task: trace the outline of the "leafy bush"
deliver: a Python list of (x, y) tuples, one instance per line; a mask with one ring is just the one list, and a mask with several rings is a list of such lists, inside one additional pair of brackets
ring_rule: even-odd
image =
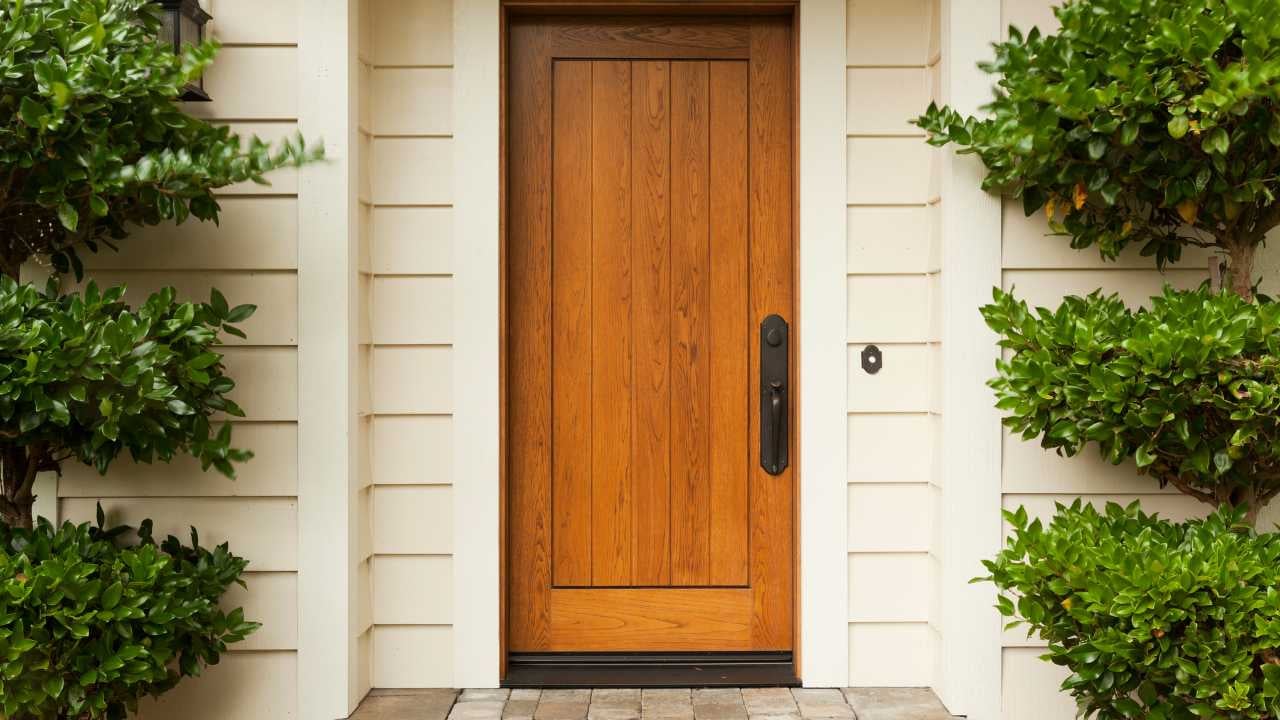
[(1001, 593), (1000, 612), (1050, 644), (1044, 658), (1071, 671), (1061, 687), (1075, 697), (1082, 713), (1100, 719), (1189, 720), (1193, 718), (1270, 719), (1280, 715), (1280, 534), (1255, 534), (1235, 511), (1224, 509), (1205, 519), (1176, 524), (1142, 513), (1135, 502), (1126, 509), (1111, 503), (1103, 514), (1077, 500), (1069, 509), (1061, 506), (1049, 527), (1028, 519), (1024, 510), (1005, 514), (1014, 531), (1003, 553), (985, 563)]
[(193, 528), (190, 547), (171, 536), (157, 545), (148, 520), (138, 530), (138, 543), (124, 546), (118, 543), (128, 528), (104, 529), (100, 507), (97, 526), (65, 524), (56, 529), (43, 519), (33, 530), (0, 527), (0, 707), (8, 720), (40, 720), (66, 718), (123, 720), (141, 698), (168, 690), (185, 676), (199, 675), (204, 665), (216, 664), (229, 643), (242, 640), (260, 626), (245, 620), (240, 609), (228, 613), (218, 608), (218, 599), (233, 583), (240, 584), (246, 561), (230, 553), (225, 543), (211, 550), (200, 546)]
[(1246, 298), (1251, 294), (1253, 253), (1267, 231), (1280, 223), (1276, 192), (1280, 185), (1280, 81), (1280, 0), (1072, 0), (1054, 11), (1062, 26), (1055, 35), (1011, 30), (1008, 41), (995, 45), (995, 59), (981, 67), (1000, 76), (997, 94), (986, 118), (963, 117), (952, 109), (933, 106), (915, 122), (930, 133), (933, 145), (953, 144), (980, 157), (989, 170), (983, 186), (1021, 199), (1028, 215), (1044, 207), (1056, 230), (1070, 235), (1073, 248), (1096, 246), (1107, 259), (1134, 243), (1160, 264), (1180, 259), (1184, 245), (1217, 246), (1230, 257), (1233, 290)]
[(993, 304), (981, 308), (988, 325), (1002, 336), (1001, 345), (1012, 352), (997, 365), (999, 375), (989, 383), (998, 396), (997, 406), (1006, 412), (1005, 425), (1026, 439), (1040, 438), (1042, 446), (1071, 457), (1093, 441), (1102, 455), (1116, 465), (1133, 456), (1140, 470), (1206, 503), (1248, 505), (1251, 523), (1260, 507), (1280, 492), (1280, 304), (1252, 304), (1230, 293), (1215, 293), (1203, 287), (1194, 291), (1166, 290), (1152, 301), (1150, 309), (1128, 310), (1117, 296), (1068, 297), (1057, 310), (1030, 309), (1011, 294), (996, 289)]
[(273, 149), (255, 137), (246, 143), (226, 129), (186, 115), (174, 101), (188, 81), (200, 75), (215, 57), (217, 44), (185, 45), (181, 56), (156, 41), (161, 18), (153, 0), (17, 0), (0, 4), (0, 114), (0, 186), (0, 269), (13, 278), (28, 256), (49, 257), (59, 271), (80, 270), (78, 250), (122, 239), (130, 223), (153, 225), (166, 220), (217, 219), (219, 208), (211, 190), (242, 181), (263, 182), (264, 174), (278, 167), (303, 164), (320, 156), (320, 148), (307, 148), (300, 136)]
[(137, 462), (168, 461), (178, 452), (189, 452), (228, 476), (235, 475), (232, 463), (249, 459), (250, 453), (230, 447), (231, 425), (211, 430), (210, 417), (217, 412), (239, 417), (244, 413), (227, 395), (236, 385), (225, 373), (221, 355), (216, 350), (220, 330), (243, 336), (235, 324), (249, 318), (256, 309), (251, 304), (231, 308), (216, 290), (209, 303), (177, 302), (172, 287), (154, 294), (135, 311), (122, 302), (123, 287), (100, 291), (91, 281), (83, 294), (57, 295), (53, 282), (45, 292), (0, 276), (0, 438), (0, 490), (0, 516), (8, 524), (30, 527), (31, 488), (38, 471), (58, 470), (62, 462), (73, 458), (103, 471), (125, 449)]

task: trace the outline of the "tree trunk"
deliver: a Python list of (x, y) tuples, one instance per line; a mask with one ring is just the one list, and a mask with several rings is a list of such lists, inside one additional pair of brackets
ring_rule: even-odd
[(1228, 254), (1228, 263), (1229, 282), (1226, 286), (1235, 294), (1249, 301), (1253, 301), (1253, 269), (1256, 250), (1257, 246), (1245, 240), (1236, 240), (1225, 243)]

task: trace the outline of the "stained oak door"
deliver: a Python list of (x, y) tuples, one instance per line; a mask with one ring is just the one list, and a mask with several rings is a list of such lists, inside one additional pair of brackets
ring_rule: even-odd
[(764, 16), (729, 19), (549, 16), (513, 20), (508, 31), (506, 320), (507, 640), (509, 651), (786, 651), (793, 644), (794, 470), (771, 475), (761, 467), (760, 324), (769, 314), (793, 319), (793, 54), (789, 19)]

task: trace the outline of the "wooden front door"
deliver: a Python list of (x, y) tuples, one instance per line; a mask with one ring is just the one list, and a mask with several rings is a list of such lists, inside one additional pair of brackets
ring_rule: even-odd
[[(506, 326), (508, 649), (513, 652), (578, 651), (784, 651), (793, 649), (794, 470), (771, 474), (761, 465), (762, 416), (777, 412), (761, 400), (761, 324), (770, 314), (793, 320), (793, 52), (789, 17), (673, 18), (544, 16), (513, 20), (508, 32)], [(795, 424), (782, 418), (786, 436)]]

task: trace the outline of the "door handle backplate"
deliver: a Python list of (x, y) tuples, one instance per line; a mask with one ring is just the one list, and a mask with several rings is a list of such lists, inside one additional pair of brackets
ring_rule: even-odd
[(760, 345), (760, 423), (761, 467), (771, 475), (780, 475), (788, 466), (788, 438), (789, 330), (788, 323), (780, 316), (775, 314), (767, 317), (761, 324)]

